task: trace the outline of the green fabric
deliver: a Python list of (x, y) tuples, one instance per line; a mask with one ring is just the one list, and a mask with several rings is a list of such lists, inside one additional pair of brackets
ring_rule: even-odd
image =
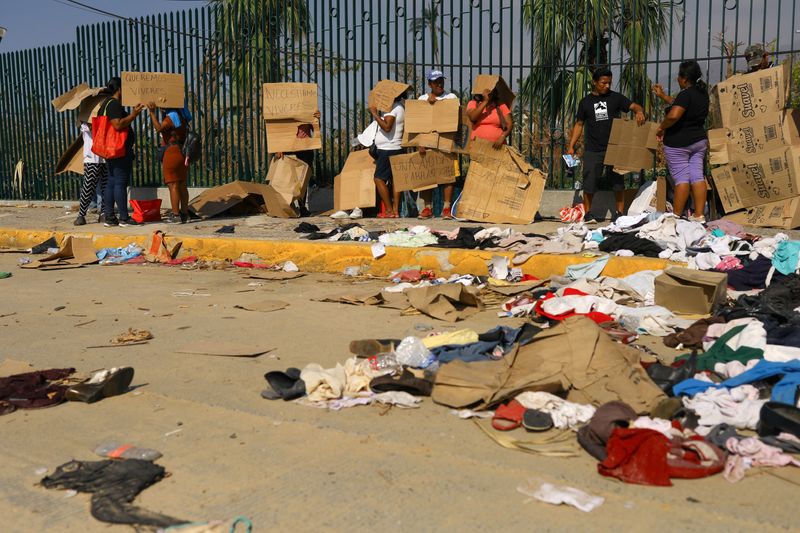
[(12, 274), (8, 272), (0, 272), (0, 279), (3, 279), (11, 277)]
[[(728, 341), (740, 333), (747, 325), (742, 325), (731, 329), (718, 339), (705, 353), (698, 356), (697, 361), (697, 370), (704, 371), (713, 371), (714, 367), (716, 363), (725, 363), (736, 360), (744, 364), (753, 359), (763, 359), (763, 349), (744, 346), (734, 349), (727, 345)], [(683, 360), (688, 358), (692, 354), (687, 354), (678, 357), (677, 360)]]

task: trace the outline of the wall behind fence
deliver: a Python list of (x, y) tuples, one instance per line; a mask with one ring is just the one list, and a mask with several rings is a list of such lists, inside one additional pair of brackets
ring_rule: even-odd
[[(204, 159), (190, 174), (190, 186), (213, 186), (236, 179), (263, 180), (267, 169), (266, 139), (260, 109), (261, 84), (268, 81), (299, 81), (319, 84), (323, 145), (316, 158), (315, 179), (319, 184), (329, 184), (344, 162), (354, 136), (369, 122), (365, 97), (377, 80), (388, 77), (410, 83), (418, 95), (426, 90), (425, 71), (440, 67), (448, 78), (447, 87), (467, 102), (474, 77), (480, 72), (501, 74), (519, 95), (514, 107), (513, 144), (548, 173), (551, 187), (571, 187), (571, 179), (564, 176), (560, 157), (579, 99), (589, 90), (590, 64), (610, 64), (615, 74), (614, 87), (645, 105), (654, 120), (663, 114), (648, 88), (658, 81), (673, 93), (678, 90), (674, 78), (678, 63), (685, 58), (698, 58), (711, 84), (746, 66), (741, 56), (750, 42), (766, 43), (775, 61), (793, 60), (799, 9), (792, 0), (534, 0), (232, 0), (214, 2), (203, 8), (77, 27), (73, 43), (0, 54), (0, 199), (77, 199), (80, 179), (76, 174), (52, 175), (58, 156), (78, 134), (74, 112), (56, 114), (49, 100), (83, 81), (97, 87), (124, 70), (178, 72), (186, 75), (187, 104), (195, 115), (195, 128), (204, 136)], [(145, 112), (135, 123), (137, 158), (133, 185), (154, 187), (162, 182), (156, 155), (157, 140)], [(14, 166), (22, 159), (28, 168), (21, 180), (14, 179)], [(797, 90), (800, 74), (795, 66), (793, 87)]]

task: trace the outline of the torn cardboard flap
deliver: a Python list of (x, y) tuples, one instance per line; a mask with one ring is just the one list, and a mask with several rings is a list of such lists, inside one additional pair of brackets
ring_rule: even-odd
[(262, 111), (265, 120), (274, 120), (285, 119), (307, 123), (311, 123), (315, 121), (314, 113), (318, 110), (318, 102), (317, 85), (312, 83), (264, 83), (262, 89)]
[(800, 227), (800, 197), (795, 197), (790, 199), (760, 205), (750, 208), (745, 211), (727, 215), (723, 218), (744, 226), (751, 226), (771, 228), (790, 229), (795, 229)]
[(305, 137), (297, 137), (299, 128), (309, 123), (294, 121), (296, 120), (267, 120), (265, 124), (267, 137), (267, 153), (290, 152), (295, 152), (309, 150), (316, 150), (322, 148), (322, 144), (319, 121), (315, 119), (310, 123), (311, 127), (311, 136)]
[(476, 289), (459, 284), (454, 283), (435, 286), (408, 289), (403, 293), (408, 299), (410, 305), (421, 312), (431, 317), (450, 322), (466, 319), (482, 310), (483, 306)]
[(384, 79), (379, 81), (371, 91), (368, 96), (368, 107), (376, 107), (378, 111), (385, 112), (390, 112), (396, 98), (410, 90), (411, 86), (407, 84), (388, 79)]
[(655, 278), (655, 303), (664, 307), (676, 313), (689, 314), (709, 314), (718, 306), (725, 303), (727, 295), (727, 273), (701, 271), (680, 267), (668, 266), (664, 272)]
[(138, 104), (146, 105), (150, 102), (154, 102), (158, 107), (167, 109), (172, 108), (183, 109), (185, 104), (185, 80), (183, 74), (155, 72), (139, 72), (123, 71), (121, 75), (122, 83), (122, 95), (121, 104), (126, 107), (132, 107)]
[(460, 118), (460, 102), (456, 99), (447, 99), (437, 101), (432, 104), (427, 101), (419, 100), (408, 100), (405, 104), (405, 118), (404, 131), (410, 134), (421, 133), (441, 133), (456, 132), (459, 126)]
[(286, 203), (290, 205), (295, 201), (304, 201), (310, 177), (310, 168), (305, 162), (292, 155), (285, 155), (279, 159), (274, 158), (271, 160), (266, 179), (269, 185), (279, 193)]
[(266, 212), (266, 203), (264, 197), (268, 186), (263, 184), (237, 180), (230, 183), (208, 189), (190, 201), (189, 209), (202, 218), (208, 218), (223, 214), (231, 216), (244, 216), (254, 214), (261, 214)]
[(78, 108), (85, 98), (97, 96), (104, 88), (100, 87), (90, 88), (87, 83), (83, 83), (72, 88), (68, 91), (55, 98), (51, 102), (56, 111), (61, 112)]
[(512, 108), (516, 96), (511, 90), (506, 82), (501, 76), (482, 74), (478, 74), (473, 85), (472, 92), (473, 95), (482, 94), (486, 89), (491, 90), (497, 90), (498, 97), (501, 102), (506, 104), (509, 108)]
[(74, 172), (78, 174), (83, 174), (84, 170), (83, 151), (83, 137), (79, 135), (62, 154), (57, 163), (55, 170), (55, 174), (58, 175), (67, 172)]
[(231, 357), (255, 357), (272, 351), (274, 349), (268, 347), (247, 345), (239, 343), (209, 340), (199, 340), (176, 350), (177, 353), (196, 355), (226, 356)]
[(618, 169), (623, 173), (628, 172), (637, 172), (644, 168), (649, 168), (653, 166), (655, 152), (658, 147), (658, 141), (656, 135), (658, 128), (658, 124), (651, 122), (646, 122), (640, 126), (634, 120), (614, 119), (605, 158), (603, 163)]
[(357, 207), (361, 208), (372, 207), (376, 205), (374, 176), (375, 168), (375, 162), (367, 150), (359, 150), (350, 153), (341, 172), (334, 180), (334, 210), (349, 210)]
[(149, 262), (154, 263), (167, 263), (176, 258), (182, 246), (182, 241), (175, 242), (171, 245), (167, 245), (167, 238), (165, 233), (159, 230), (154, 230), (151, 236), (151, 242), (148, 250), (145, 255), (145, 259)]
[(94, 247), (93, 242), (91, 238), (80, 238), (71, 236), (67, 236), (62, 243), (58, 252), (45, 258), (21, 265), (21, 268), (38, 269), (51, 269), (77, 267), (97, 263), (98, 259)]
[(432, 150), (422, 154), (416, 152), (409, 154), (404, 154), (390, 157), (394, 187), (395, 191), (417, 190), (428, 187), (455, 182), (455, 176), (454, 157)]

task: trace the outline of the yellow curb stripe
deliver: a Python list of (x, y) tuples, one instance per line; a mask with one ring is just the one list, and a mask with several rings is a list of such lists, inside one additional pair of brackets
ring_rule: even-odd
[[(276, 264), (291, 260), (304, 272), (342, 273), (346, 267), (359, 266), (362, 273), (382, 277), (405, 266), (413, 266), (435, 271), (439, 275), (462, 274), (487, 275), (487, 264), (494, 254), (512, 258), (512, 253), (462, 249), (386, 247), (386, 255), (378, 259), (373, 258), (370, 243), (337, 243), (301, 240), (293, 241), (240, 239), (224, 237), (195, 237), (169, 234), (168, 239), (183, 240), (182, 254), (194, 255), (204, 260), (236, 260), (244, 253), (257, 254), (265, 263)], [(65, 235), (92, 238), (97, 249), (123, 247), (134, 242), (143, 247), (149, 245), (150, 236), (140, 235), (106, 234), (78, 231), (66, 233), (43, 230), (22, 230), (10, 228), (0, 228), (0, 248), (27, 248), (37, 244), (54, 235), (59, 242)], [(563, 275), (568, 265), (590, 262), (594, 258), (577, 255), (558, 255), (540, 254), (533, 257), (520, 266), (523, 272), (543, 279), (555, 275)], [(613, 277), (623, 277), (642, 270), (657, 270), (671, 263), (667, 260), (638, 257), (614, 257), (610, 259), (602, 274)]]

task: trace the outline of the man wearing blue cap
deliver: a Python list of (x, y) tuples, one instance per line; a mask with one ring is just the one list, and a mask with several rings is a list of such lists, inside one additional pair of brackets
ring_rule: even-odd
[[(459, 99), (456, 95), (450, 92), (446, 93), (444, 89), (445, 77), (443, 72), (439, 70), (430, 70), (427, 75), (427, 79), (431, 92), (420, 96), (419, 100), (427, 101), (431, 105), (435, 104), (438, 100)], [(443, 190), (443, 202), (442, 219), (452, 219), (451, 208), (451, 203), (454, 186), (453, 184), (446, 184), (442, 186)], [(428, 189), (419, 193), (424, 203), (424, 208), (419, 214), (418, 219), (428, 219), (433, 218), (432, 201), (433, 189)], [(424, 154), (426, 150), (425, 147), (420, 146), (418, 149), (419, 153)]]

